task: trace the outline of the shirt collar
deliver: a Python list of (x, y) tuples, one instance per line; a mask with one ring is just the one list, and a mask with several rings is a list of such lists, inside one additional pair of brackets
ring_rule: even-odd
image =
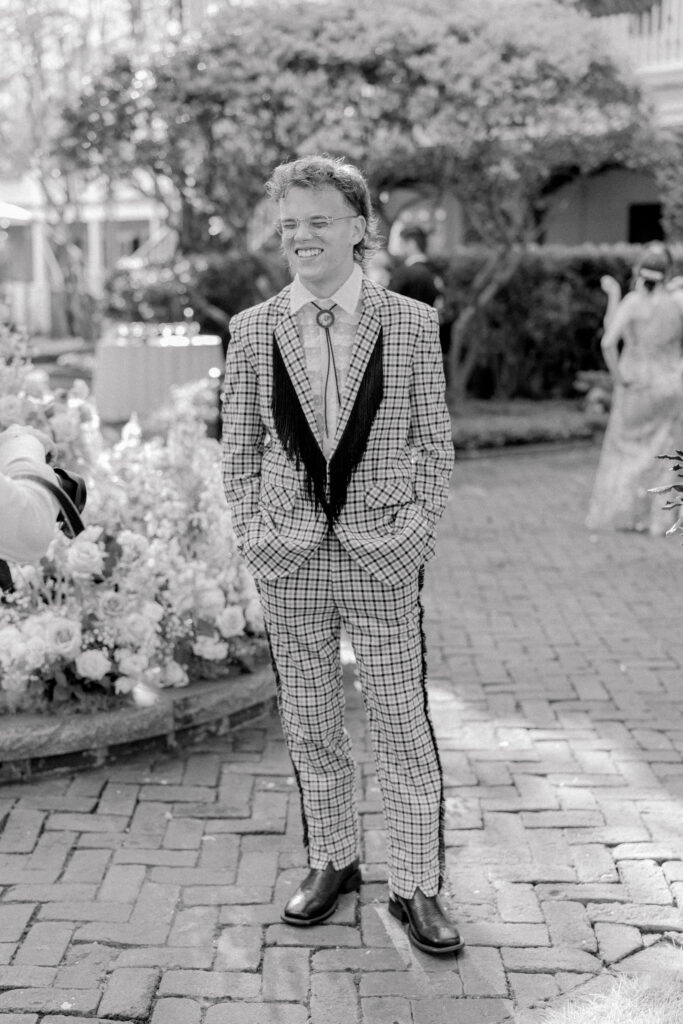
[(418, 253), (420, 254), (415, 254), (408, 257), (404, 261), (406, 266), (411, 266), (420, 263), (424, 263), (428, 262), (428, 257), (422, 253)]
[(310, 292), (296, 275), (293, 281), (290, 295), (291, 309), (292, 314), (297, 313), (302, 307), (308, 303), (314, 302), (328, 306), (335, 304), (341, 307), (347, 314), (351, 315), (356, 311), (361, 295), (363, 279), (363, 273), (359, 264), (355, 263), (352, 272), (346, 280), (334, 294), (325, 300), (321, 300)]

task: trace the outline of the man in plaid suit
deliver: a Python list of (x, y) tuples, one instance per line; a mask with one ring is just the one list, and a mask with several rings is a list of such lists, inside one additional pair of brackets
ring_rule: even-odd
[(459, 934), (436, 900), (443, 878), (443, 785), (440, 763), (427, 703), (420, 594), (425, 561), (433, 554), (434, 532), (447, 498), (453, 455), (435, 310), (370, 282), (361, 270), (374, 243), (375, 220), (366, 181), (355, 166), (327, 157), (307, 157), (277, 167), (266, 189), (279, 206), (278, 229), (294, 282), (270, 300), (233, 317), (223, 392), (223, 465), (225, 488), (240, 549), (258, 585), (276, 669), (280, 716), (300, 789), (310, 871), (282, 913), (287, 924), (302, 926), (320, 923), (335, 911), (339, 894), (359, 888), (359, 834), (354, 791), (354, 766), (345, 729), (339, 631), (343, 625), (355, 651), (383, 801), (388, 840), (389, 910), (407, 925), (411, 941), (430, 954), (452, 953), (463, 947)]

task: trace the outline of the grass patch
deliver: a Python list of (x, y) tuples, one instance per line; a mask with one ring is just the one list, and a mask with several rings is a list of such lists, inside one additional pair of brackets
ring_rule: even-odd
[(621, 976), (610, 991), (602, 994), (580, 997), (558, 1009), (551, 1010), (541, 1024), (680, 1024), (683, 1020), (683, 983), (663, 979), (661, 975), (653, 977), (645, 975), (634, 977)]

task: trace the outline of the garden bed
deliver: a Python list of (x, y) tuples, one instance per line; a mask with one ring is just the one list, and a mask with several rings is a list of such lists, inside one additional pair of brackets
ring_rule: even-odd
[(192, 682), (187, 688), (163, 690), (154, 706), (146, 707), (125, 705), (113, 710), (74, 715), (66, 714), (43, 715), (22, 713), (0, 717), (0, 783), (53, 771), (98, 766), (141, 748), (152, 746), (171, 747), (209, 733), (223, 735), (231, 732), (240, 725), (270, 713), (275, 708), (275, 683), (269, 660), (265, 656), (249, 670), (229, 671), (222, 677)]

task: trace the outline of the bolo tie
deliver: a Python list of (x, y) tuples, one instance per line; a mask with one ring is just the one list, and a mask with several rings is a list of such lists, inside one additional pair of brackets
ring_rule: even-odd
[(336, 365), (330, 330), (335, 321), (335, 316), (332, 310), (334, 306), (328, 309), (320, 307), (317, 303), (313, 302), (313, 306), (317, 309), (316, 320), (317, 324), (324, 330), (327, 350), (327, 362), (324, 393), (324, 412), (325, 434), (330, 437), (331, 433), (328, 415), (331, 411), (330, 407), (334, 406), (335, 420), (340, 401), (340, 397)]

